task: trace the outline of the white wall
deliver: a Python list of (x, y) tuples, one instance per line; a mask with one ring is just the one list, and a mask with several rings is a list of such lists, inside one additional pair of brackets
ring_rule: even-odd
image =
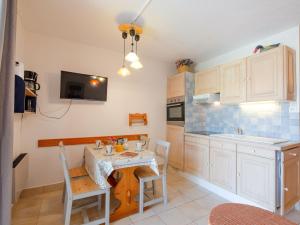
[[(24, 60), (24, 32), (20, 17), (19, 10), (17, 10), (17, 20), (16, 39), (16, 61), (21, 62), (25, 61)], [(22, 118), (22, 114), (14, 114), (14, 132), (13, 151), (13, 158), (15, 158), (22, 152), (23, 152), (21, 148), (21, 138)]]
[[(22, 126), (22, 151), (29, 153), (30, 163), (28, 187), (40, 186), (55, 183), (62, 181), (62, 171), (57, 148), (37, 148), (37, 139), (76, 137), (81, 137), (125, 134), (148, 133), (153, 141), (160, 138), (165, 138), (165, 129), (166, 77), (172, 71), (167, 64), (141, 58), (144, 68), (137, 72), (133, 72), (131, 76), (124, 78), (117, 75), (117, 71), (122, 62), (122, 53), (110, 51), (74, 42), (33, 33), (25, 31), (25, 69), (35, 71), (39, 74), (38, 81), (41, 85), (41, 89), (38, 93), (38, 103), (41, 111), (52, 116), (57, 116), (63, 113), (69, 104), (69, 100), (63, 100), (59, 99), (60, 89), (60, 71), (64, 70), (89, 74), (108, 76), (108, 98), (106, 103), (87, 101), (73, 101), (69, 113), (63, 118), (59, 120), (45, 118), (39, 114), (25, 114)], [(136, 112), (148, 114), (149, 126), (128, 127), (128, 114)], [(78, 165), (82, 157), (83, 146), (68, 147), (71, 165)]]
[(299, 39), (300, 32), (299, 25), (290, 29), (280, 33), (273, 35), (262, 40), (259, 40), (246, 46), (243, 46), (240, 48), (219, 56), (218, 56), (206, 61), (200, 62), (195, 67), (197, 71), (218, 65), (230, 62), (234, 60), (248, 56), (250, 56), (257, 45), (267, 45), (271, 44), (280, 43), (284, 44), (292, 48), (296, 51), (296, 66), (297, 90), (297, 102), (291, 104), (290, 109), (291, 112), (295, 111), (299, 112), (299, 98), (300, 94), (299, 81), (299, 51), (300, 46)]

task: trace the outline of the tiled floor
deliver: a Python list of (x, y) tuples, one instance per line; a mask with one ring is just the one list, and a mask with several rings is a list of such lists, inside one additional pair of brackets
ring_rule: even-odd
[[(136, 214), (113, 223), (111, 225), (207, 225), (208, 217), (210, 210), (217, 205), (227, 201), (214, 194), (211, 193), (177, 174), (176, 171), (170, 170), (168, 176), (168, 181), (169, 203), (167, 208), (164, 208), (162, 204), (154, 206), (149, 209), (142, 215)], [(28, 192), (24, 194), (17, 204), (14, 205), (13, 210), (13, 225), (59, 225), (63, 224), (63, 205), (61, 201), (62, 187), (50, 188), (52, 187), (38, 190), (33, 193)], [(300, 225), (300, 212), (292, 212), (287, 217)], [(83, 223), (81, 213), (72, 215), (72, 219), (71, 224), (79, 224)], [(95, 216), (96, 209), (92, 209), (88, 211), (90, 217)]]

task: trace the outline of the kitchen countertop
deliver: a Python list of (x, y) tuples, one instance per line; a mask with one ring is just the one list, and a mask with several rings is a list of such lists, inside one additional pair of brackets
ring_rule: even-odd
[[(240, 138), (234, 137), (234, 138), (230, 135), (226, 134), (214, 133), (192, 132), (186, 132), (185, 135), (199, 137), (204, 137), (217, 140), (219, 139), (222, 140), (226, 139), (228, 141), (233, 142), (239, 144), (254, 145), (258, 147), (265, 148), (267, 148), (271, 150), (282, 151), (288, 150), (293, 148), (300, 147), (300, 141), (288, 141), (280, 143), (275, 144), (259, 142), (253, 140), (249, 140), (245, 138)], [(261, 138), (263, 137), (259, 137), (257, 138)]]

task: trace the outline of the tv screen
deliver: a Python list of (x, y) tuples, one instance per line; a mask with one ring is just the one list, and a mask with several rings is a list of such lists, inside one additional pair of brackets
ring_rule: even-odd
[(61, 71), (61, 79), (60, 98), (67, 99), (81, 99), (101, 101), (107, 101), (107, 86), (108, 80), (106, 77), (90, 75), (83, 74), (65, 71)]

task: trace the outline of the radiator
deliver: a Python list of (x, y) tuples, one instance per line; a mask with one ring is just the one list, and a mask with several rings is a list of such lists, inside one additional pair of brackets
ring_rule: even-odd
[(27, 184), (28, 174), (29, 161), (27, 153), (21, 153), (13, 162), (13, 188), (12, 203), (15, 203), (19, 198), (21, 193), (25, 188)]

